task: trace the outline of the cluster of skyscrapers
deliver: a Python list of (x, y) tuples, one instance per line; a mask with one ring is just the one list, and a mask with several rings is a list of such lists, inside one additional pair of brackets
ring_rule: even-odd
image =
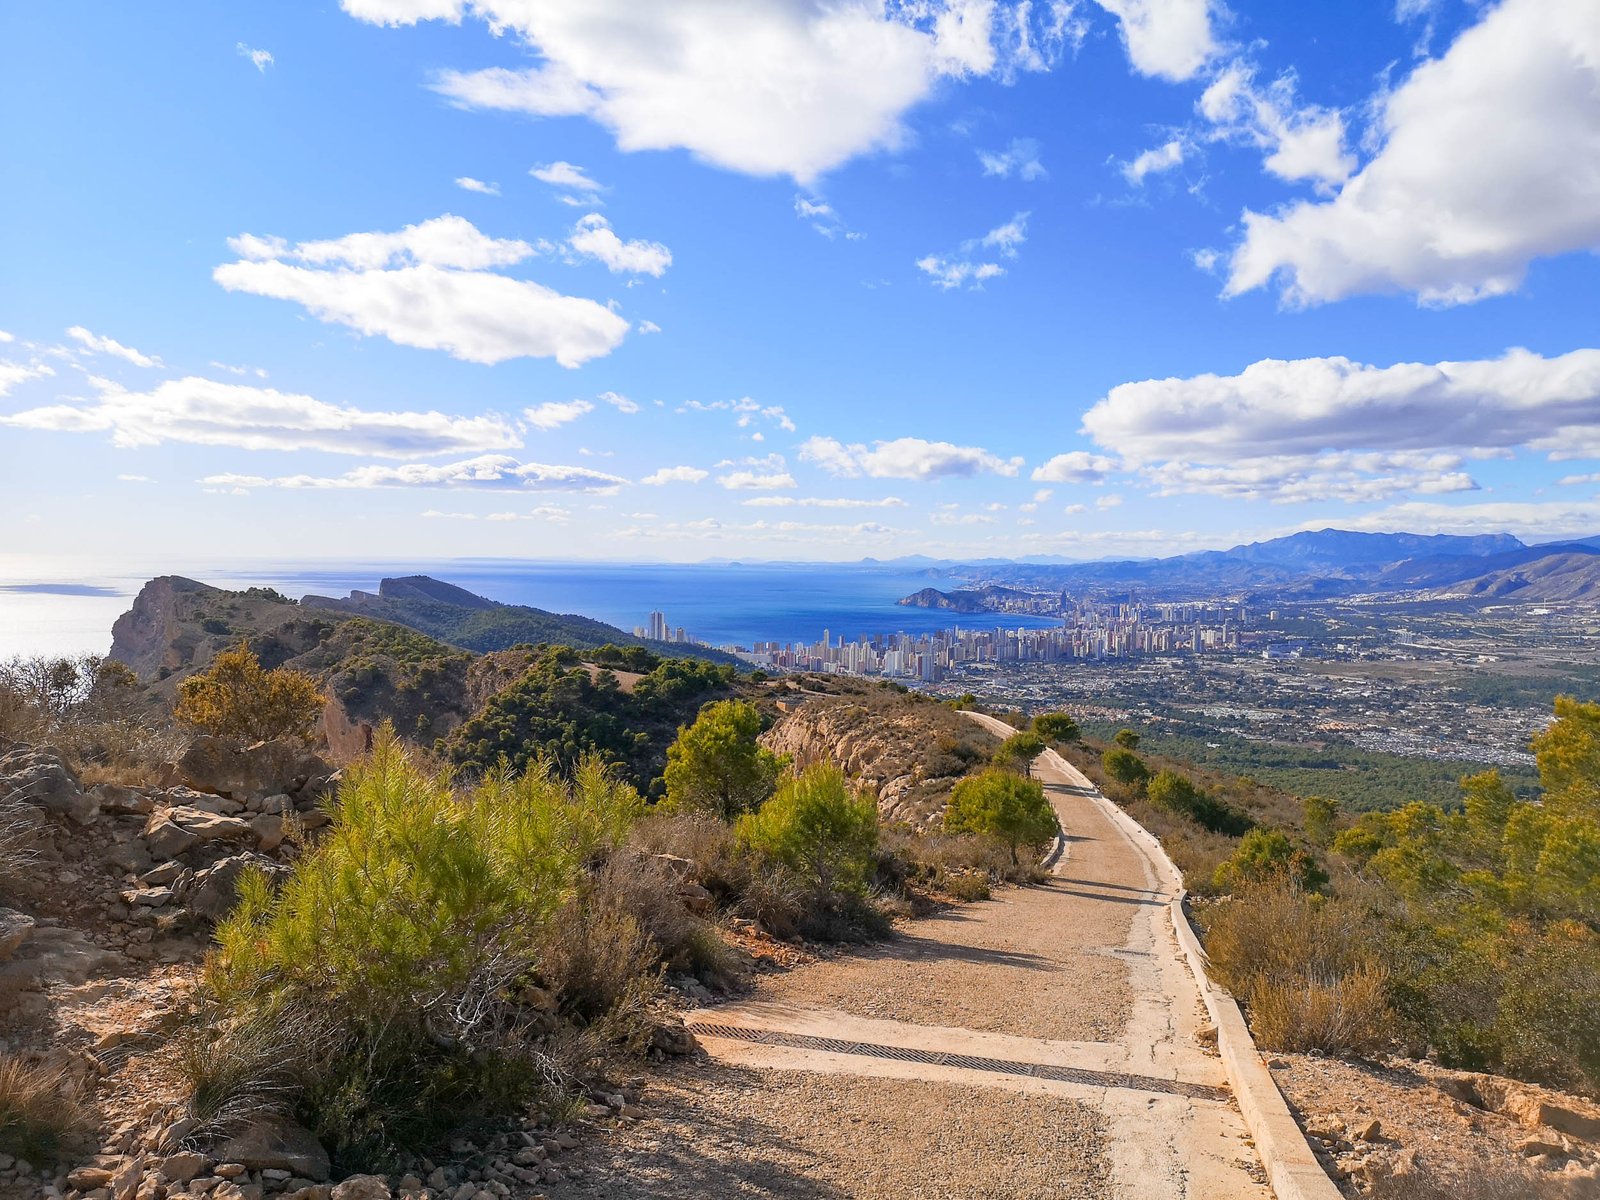
[[(940, 682), (951, 669), (968, 664), (1127, 658), (1151, 654), (1198, 653), (1238, 650), (1240, 642), (1239, 623), (1249, 619), (1243, 609), (1214, 609), (1205, 614), (1189, 606), (1166, 606), (1147, 612), (1136, 605), (1118, 605), (1109, 610), (1080, 611), (1065, 618), (1063, 626), (1038, 628), (949, 629), (930, 633), (865, 636), (849, 642), (825, 629), (821, 640), (813, 643), (758, 642), (745, 656), (759, 665), (780, 671), (812, 671)], [(1214, 623), (1205, 623), (1201, 616), (1210, 615)]]
[(665, 615), (659, 611), (651, 611), (646, 625), (634, 628), (634, 636), (654, 641), (686, 644), (693, 641), (682, 626), (673, 628), (668, 625)]

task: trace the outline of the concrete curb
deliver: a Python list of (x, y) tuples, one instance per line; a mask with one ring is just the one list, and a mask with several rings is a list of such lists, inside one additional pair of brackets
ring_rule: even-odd
[[(1181, 887), (1182, 876), (1156, 838), (1096, 789), (1091, 798), (1179, 892), (1168, 909), (1172, 926), (1217, 1033), (1217, 1049), (1235, 1099), (1277, 1200), (1342, 1200), (1342, 1194), (1323, 1169), (1258, 1052), (1237, 1002), (1227, 991), (1209, 979), (1206, 969), (1206, 956), (1184, 906), (1188, 894)], [(1082, 775), (1053, 750), (1044, 751), (1069, 775)]]

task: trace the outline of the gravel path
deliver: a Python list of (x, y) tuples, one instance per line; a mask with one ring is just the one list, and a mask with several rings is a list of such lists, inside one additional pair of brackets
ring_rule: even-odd
[(575, 1157), (584, 1175), (547, 1189), (551, 1200), (677, 1198), (768, 1197), (798, 1200), (851, 1197), (910, 1200), (952, 1197), (994, 1198), (1101, 1197), (1107, 1193), (1109, 1166), (1099, 1151), (1096, 1113), (1073, 1100), (1024, 1096), (984, 1088), (708, 1065), (677, 1067), (653, 1079), (646, 1101), (648, 1117), (624, 1132), (592, 1143)]
[[(1068, 852), (1045, 886), (1005, 889), (996, 899), (911, 924), (886, 944), (761, 980), (752, 998), (692, 1014), (692, 1026), (708, 1026), (701, 1039), (713, 1061), (674, 1066), (646, 1094), (647, 1119), (592, 1142), (582, 1153), (583, 1176), (554, 1190), (551, 1196), (658, 1197), (1116, 1197), (1120, 1200), (1270, 1200), (1255, 1156), (1227, 1094), (1221, 1064), (1199, 1041), (1202, 1005), (1172, 932), (1166, 903), (1173, 888), (1103, 811), (1083, 778), (1049, 754), (1036, 763), (1069, 838)], [(1063, 1063), (1090, 1071), (1074, 1084), (952, 1068), (952, 1052), (1026, 1063)], [(736, 1032), (753, 1028), (824, 1039), (785, 1047), (756, 1043)], [(921, 1054), (871, 1057), (844, 1049), (858, 1041)], [(1204, 1084), (1202, 1092), (1179, 1093), (1164, 1081)]]
[[(1126, 942), (1136, 899), (1101, 886), (1109, 864), (1101, 859), (1092, 864), (1066, 863), (1067, 878), (1037, 887), (1006, 889), (998, 900), (967, 905), (912, 924), (891, 941), (855, 955), (818, 964), (763, 983), (761, 997), (836, 1009), (858, 1016), (1067, 1041), (1111, 1041), (1126, 1027), (1132, 997), (1126, 963), (1106, 952)], [(1109, 898), (1109, 903), (1082, 905), (1085, 893)]]

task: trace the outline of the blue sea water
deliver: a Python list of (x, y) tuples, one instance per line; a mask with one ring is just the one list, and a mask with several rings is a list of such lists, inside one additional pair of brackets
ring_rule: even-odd
[[(683, 627), (691, 638), (715, 645), (749, 645), (757, 641), (817, 641), (827, 629), (834, 638), (941, 629), (1054, 625), (1049, 618), (952, 613), (896, 606), (896, 599), (929, 585), (948, 590), (962, 581), (916, 569), (832, 564), (637, 564), (557, 563), (499, 560), (453, 560), (379, 563), (321, 564), (230, 563), (175, 571), (222, 587), (271, 586), (291, 596), (346, 594), (350, 589), (374, 590), (384, 575), (428, 574), (494, 600), (597, 618), (629, 632), (645, 624), (651, 610), (663, 611), (671, 628)], [(46, 578), (14, 572), (0, 575), (0, 657), (15, 654), (106, 652), (114, 618), (128, 607), (147, 575), (138, 573)]]

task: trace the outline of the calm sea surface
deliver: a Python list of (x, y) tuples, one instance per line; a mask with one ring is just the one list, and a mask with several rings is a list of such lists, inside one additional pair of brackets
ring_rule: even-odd
[[(828, 629), (834, 638), (936, 629), (1055, 624), (1048, 618), (957, 614), (896, 606), (896, 599), (927, 586), (949, 590), (960, 581), (908, 569), (823, 565), (639, 565), (458, 560), (404, 563), (363, 563), (350, 565), (224, 564), (175, 571), (222, 587), (271, 586), (291, 596), (344, 594), (353, 588), (374, 590), (383, 576), (425, 573), (498, 601), (597, 618), (630, 632), (658, 608), (673, 628), (682, 626), (692, 638), (718, 645), (748, 645), (757, 640), (815, 641)], [(0, 562), (0, 656), (107, 651), (114, 619), (128, 608), (150, 571), (116, 570), (98, 576), (85, 573), (81, 565)]]

